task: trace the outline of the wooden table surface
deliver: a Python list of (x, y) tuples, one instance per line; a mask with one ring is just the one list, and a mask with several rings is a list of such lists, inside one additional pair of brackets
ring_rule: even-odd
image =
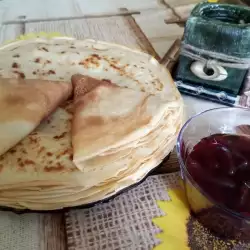
[[(183, 28), (175, 24), (167, 25), (164, 21), (167, 17), (172, 16), (176, 13), (181, 13), (183, 6), (189, 5), (199, 1), (195, 0), (183, 0), (179, 1), (171, 0), (145, 0), (141, 1), (131, 0), (32, 0), (2, 0), (0, 3), (0, 43), (5, 41), (14, 39), (20, 35), (31, 32), (41, 32), (39, 31), (52, 32), (57, 31), (64, 35), (74, 36), (79, 39), (88, 38), (92, 38), (109, 41), (113, 41), (142, 49), (160, 59), (164, 55), (175, 39), (182, 36)], [(67, 249), (65, 230), (64, 213), (48, 213), (38, 215), (40, 222), (40, 236), (41, 246), (39, 250), (62, 250)], [(204, 101), (197, 100), (192, 97), (184, 97), (187, 115), (190, 116), (196, 113), (209, 108), (218, 107), (219, 105)], [(134, 32), (134, 38), (123, 33), (123, 26), (128, 24), (130, 28), (129, 32)], [(124, 19), (114, 18), (120, 16), (123, 11), (132, 11), (132, 15), (121, 17)], [(173, 154), (170, 160), (167, 164), (176, 166), (176, 158)], [(158, 171), (164, 173), (164, 167)], [(115, 29), (119, 30), (114, 33)]]

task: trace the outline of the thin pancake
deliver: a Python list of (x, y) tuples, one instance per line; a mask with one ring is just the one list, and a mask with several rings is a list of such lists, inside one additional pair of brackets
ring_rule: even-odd
[[(83, 76), (81, 80), (74, 81), (74, 77), (72, 78), (74, 89), (74, 104), (75, 106), (72, 124), (72, 141), (74, 152), (74, 156), (73, 161), (80, 170), (84, 169), (81, 163), (88, 159), (101, 154), (109, 149), (118, 147), (143, 137), (153, 129), (163, 117), (168, 104), (158, 96), (154, 96), (146, 93), (120, 87), (109, 82), (97, 80), (87, 76)], [(90, 90), (87, 86), (91, 86)]]
[(0, 81), (0, 155), (4, 153), (12, 147), (36, 128), (44, 118), (48, 116), (59, 104), (67, 99), (72, 94), (72, 88), (71, 84), (63, 82), (59, 82), (36, 80), (6, 79), (1, 78)]

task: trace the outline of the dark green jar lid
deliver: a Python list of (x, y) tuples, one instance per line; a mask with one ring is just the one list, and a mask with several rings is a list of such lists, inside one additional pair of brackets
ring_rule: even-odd
[(250, 58), (250, 8), (238, 5), (203, 3), (199, 3), (193, 10), (186, 23), (184, 38), (184, 42), (198, 48), (241, 58)]

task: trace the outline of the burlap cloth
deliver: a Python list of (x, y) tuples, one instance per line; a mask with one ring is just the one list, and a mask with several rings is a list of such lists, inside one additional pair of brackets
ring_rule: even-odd
[(161, 242), (154, 236), (161, 231), (152, 222), (153, 218), (165, 215), (159, 208), (156, 202), (158, 200), (170, 200), (166, 189), (176, 186), (179, 179), (179, 173), (173, 174), (165, 174), (150, 176), (141, 184), (120, 195), (106, 203), (99, 204), (91, 208), (78, 210), (73, 210), (66, 214), (66, 231), (68, 243), (67, 245), (69, 250), (102, 250), (106, 249), (111, 250), (144, 250), (151, 249)]
[[(65, 248), (71, 250), (99, 250), (106, 249), (110, 250), (117, 249), (151, 249), (161, 242), (154, 235), (162, 231), (151, 222), (153, 218), (165, 215), (159, 208), (156, 202), (158, 200), (170, 200), (166, 189), (177, 186), (179, 173), (173, 174), (165, 174), (149, 176), (146, 180), (137, 186), (127, 191), (106, 203), (100, 203), (93, 207), (84, 209), (78, 209), (72, 210), (65, 215), (66, 231), (66, 237), (67, 243)], [(0, 214), (0, 250), (37, 250), (52, 249), (52, 247), (45, 245), (47, 240), (44, 234), (44, 214), (31, 213), (23, 214), (18, 214), (2, 211)], [(52, 213), (52, 217), (58, 215)], [(65, 229), (61, 228), (62, 232)]]

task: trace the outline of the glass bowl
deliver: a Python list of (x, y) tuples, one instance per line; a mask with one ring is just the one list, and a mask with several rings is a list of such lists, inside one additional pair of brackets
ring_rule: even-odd
[(181, 169), (181, 176), (184, 184), (186, 195), (192, 214), (205, 226), (218, 236), (225, 237), (229, 239), (250, 240), (250, 216), (245, 216), (230, 209), (224, 205), (217, 202), (195, 182), (188, 170), (185, 161), (195, 145), (202, 139), (214, 134), (241, 134), (250, 135), (250, 110), (241, 108), (216, 108), (201, 113), (194, 116), (187, 121), (182, 128), (179, 134), (177, 142), (177, 154)]

